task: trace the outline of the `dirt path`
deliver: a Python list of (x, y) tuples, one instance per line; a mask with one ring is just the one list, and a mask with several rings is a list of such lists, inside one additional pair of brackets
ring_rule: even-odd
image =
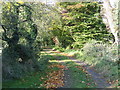
[[(75, 59), (72, 57), (68, 56), (64, 53), (59, 52), (57, 51), (53, 51), (50, 49), (45, 49), (44, 51), (49, 54), (53, 55), (57, 53), (58, 54), (63, 55), (69, 57), (70, 60), (76, 62), (76, 64), (83, 65), (81, 66), (85, 67), (89, 75), (91, 75), (92, 78), (96, 84), (97, 88), (107, 88), (111, 86), (110, 84), (105, 81), (106, 80), (102, 78), (102, 76), (95, 72), (90, 66), (83, 62), (78, 61), (80, 60)], [(71, 88), (72, 83), (73, 83), (75, 82), (71, 79), (71, 75), (72, 76), (70, 72), (72, 71), (69, 70), (65, 70), (64, 75), (65, 73), (64, 80), (64, 86), (60, 88)], [(60, 62), (63, 64), (64, 64), (64, 62)]]
[(110, 84), (106, 82), (106, 80), (102, 78), (102, 76), (95, 72), (90, 66), (83, 62), (78, 61), (80, 60), (74, 59), (70, 57), (70, 59), (80, 65), (84, 66), (86, 69), (89, 75), (91, 75), (92, 79), (93, 79), (97, 86), (97, 88), (106, 88), (112, 86)]

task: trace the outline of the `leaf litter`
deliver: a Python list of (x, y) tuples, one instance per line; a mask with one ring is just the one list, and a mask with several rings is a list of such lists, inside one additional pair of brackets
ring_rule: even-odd
[[(48, 67), (52, 69), (53, 69), (57, 67), (58, 69), (59, 70), (54, 70), (48, 73), (49, 74), (45, 77), (48, 79), (43, 82), (45, 83), (40, 86), (47, 88), (55, 88), (62, 87), (64, 84), (63, 80), (64, 74), (64, 72), (65, 66), (60, 64), (53, 64)], [(43, 79), (45, 78), (40, 78)]]

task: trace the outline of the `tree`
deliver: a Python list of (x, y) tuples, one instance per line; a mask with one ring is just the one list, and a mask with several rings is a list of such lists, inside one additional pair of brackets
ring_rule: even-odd
[[(37, 52), (34, 52), (34, 48), (33, 46), (37, 36), (37, 26), (34, 22), (32, 18), (33, 9), (31, 8), (31, 4), (33, 3), (27, 3), (11, 2), (5, 2), (7, 3), (3, 3), (3, 7), (2, 10), (3, 10), (2, 14), (2, 18), (1, 25), (4, 31), (3, 30), (2, 39), (3, 41), (7, 42), (8, 45), (9, 46), (3, 49), (4, 54), (3, 52), (3, 58), (5, 54), (10, 54), (12, 55), (8, 57), (12, 57), (11, 58), (16, 56), (17, 62), (19, 58), (22, 59), (22, 63), (23, 63), (28, 60), (37, 57)], [(14, 62), (14, 59), (13, 60)]]
[(54, 44), (53, 38), (54, 38), (56, 34), (57, 36), (57, 32), (55, 35), (55, 32), (58, 31), (54, 29), (54, 30), (55, 31), (51, 30), (51, 26), (54, 25), (54, 26), (56, 25), (60, 25), (60, 15), (56, 8), (57, 7), (52, 7), (48, 5), (46, 5), (42, 3), (34, 3), (32, 6), (33, 10), (34, 8), (33, 16), (34, 17), (32, 17), (34, 21), (38, 27), (38, 32), (37, 41), (41, 43), (41, 46), (45, 46)]
[(102, 21), (102, 17), (100, 15), (100, 5), (96, 2), (81, 2), (83, 3), (75, 2), (63, 2), (59, 4), (61, 5), (60, 6), (65, 10), (62, 10), (62, 14), (60, 15), (62, 15), (63, 27), (64, 32), (70, 32), (65, 34), (68, 34), (64, 36), (68, 36), (67, 35), (71, 37), (72, 37), (73, 44), (71, 46), (75, 48), (82, 48), (84, 44), (90, 40), (94, 39), (98, 41), (108, 42), (109, 41), (109, 37), (111, 37), (110, 33), (106, 30), (106, 26), (105, 25)]
[(114, 37), (114, 44), (115, 42), (118, 46), (119, 39), (118, 38), (118, 1), (120, 0), (103, 0), (103, 5), (102, 3), (103, 7), (103, 12), (101, 13), (103, 13), (105, 20), (104, 18), (105, 23), (109, 28), (109, 29), (113, 35)]
[(16, 2), (8, 2), (3, 4), (2, 20), (2, 25), (1, 25), (3, 29), (4, 30), (2, 39), (5, 41), (6, 41), (10, 48), (11, 47), (15, 47), (19, 42), (20, 38), (25, 38), (28, 43), (28, 45), (32, 47), (32, 45), (35, 39), (36, 39), (37, 33), (37, 27), (35, 23), (33, 21), (31, 16), (32, 14), (32, 9), (29, 4), (22, 3)]

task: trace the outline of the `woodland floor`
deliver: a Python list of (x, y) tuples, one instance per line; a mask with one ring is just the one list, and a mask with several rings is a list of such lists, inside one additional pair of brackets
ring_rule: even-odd
[[(51, 55), (53, 55), (57, 53), (59, 55), (62, 55), (68, 57), (69, 59), (65, 61), (66, 60), (58, 60), (61, 58), (58, 56), (57, 58), (59, 63), (61, 63), (61, 64), (66, 66), (67, 67), (66, 62), (73, 62), (81, 67), (82, 67), (84, 73), (84, 70), (89, 76), (90, 74), (90, 78), (94, 81), (91, 83), (94, 83), (96, 88), (107, 88), (111, 86), (109, 83), (107, 83), (105, 79), (94, 70), (95, 69), (83, 62), (80, 62), (80, 60), (75, 59), (74, 56), (64, 53), (56, 51), (52, 51), (51, 49), (45, 49), (45, 51), (44, 49), (45, 53), (47, 53)], [(71, 71), (73, 70), (66, 68), (68, 69), (66, 69), (64, 70), (64, 86), (60, 88), (74, 88), (73, 84), (74, 85), (76, 83), (74, 78), (73, 77), (73, 73), (75, 73)], [(85, 84), (91, 87), (90, 83), (92, 82)], [(83, 77), (78, 78), (80, 77), (77, 77), (78, 80), (80, 80), (82, 79), (79, 79)], [(83, 82), (81, 81), (81, 83), (84, 83), (84, 80)], [(78, 86), (77, 88), (82, 88)]]
[(15, 80), (9, 81), (3, 83), (3, 88), (59, 88), (57, 89), (64, 88), (108, 88), (112, 86), (106, 82), (104, 78), (95, 71), (94, 68), (88, 65), (83, 62), (79, 62), (81, 61), (76, 59), (72, 55), (62, 52), (54, 51), (51, 49), (44, 49), (41, 53), (41, 55), (46, 55), (46, 57), (48, 56), (52, 57), (49, 61), (48, 68), (42, 72), (37, 72), (30, 75), (26, 77), (19, 80)]

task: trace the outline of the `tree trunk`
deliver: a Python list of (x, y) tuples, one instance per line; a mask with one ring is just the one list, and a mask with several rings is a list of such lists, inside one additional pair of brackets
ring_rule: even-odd
[(57, 36), (53, 37), (53, 42), (54, 42), (56, 46), (60, 46), (60, 43)]
[[(113, 5), (112, 0), (110, 3), (110, 0), (103, 0), (103, 11), (104, 9), (103, 13), (105, 18), (107, 19), (107, 23), (110, 29), (110, 30), (114, 37), (114, 44), (115, 42), (118, 46), (118, 29), (117, 31), (118, 27), (117, 24), (114, 24), (118, 21), (115, 21), (114, 17), (116, 16), (117, 18), (117, 16), (114, 11), (113, 13), (114, 8), (115, 9), (114, 3)], [(115, 4), (116, 3), (118, 2), (116, 2), (113, 0)]]

